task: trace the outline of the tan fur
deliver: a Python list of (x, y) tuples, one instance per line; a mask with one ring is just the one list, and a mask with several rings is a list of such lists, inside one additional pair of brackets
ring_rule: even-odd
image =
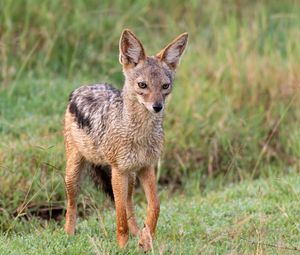
[[(78, 194), (79, 180), (84, 168), (88, 167), (91, 163), (97, 165), (111, 165), (111, 179), (116, 209), (117, 239), (120, 247), (124, 247), (128, 240), (128, 231), (140, 238), (140, 245), (145, 252), (152, 247), (152, 238), (155, 232), (160, 209), (157, 191), (154, 166), (157, 162), (163, 148), (164, 136), (162, 127), (163, 117), (163, 109), (157, 113), (153, 110), (156, 103), (163, 107), (167, 95), (171, 92), (175, 69), (186, 44), (188, 34), (183, 34), (176, 39), (155, 57), (147, 57), (141, 43), (131, 31), (124, 29), (120, 41), (120, 59), (125, 77), (125, 83), (121, 94), (106, 86), (102, 85), (91, 87), (83, 87), (76, 90), (65, 113), (64, 128), (64, 136), (67, 162), (66, 167), (65, 185), (68, 200), (67, 207), (65, 230), (68, 234), (74, 234), (76, 219), (76, 198)], [(147, 215), (144, 228), (140, 231), (135, 217), (133, 199), (134, 186), (137, 175), (143, 188), (148, 202)], [(95, 101), (100, 102), (97, 109), (89, 108)], [(139, 86), (139, 82), (147, 83), (147, 88), (142, 90)], [(161, 88), (165, 83), (171, 85), (166, 89)], [(84, 123), (77, 118), (86, 118)]]

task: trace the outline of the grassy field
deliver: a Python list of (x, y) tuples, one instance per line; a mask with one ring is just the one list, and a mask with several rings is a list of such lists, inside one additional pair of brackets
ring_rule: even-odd
[[(299, 222), (300, 182), (299, 176), (288, 177), (248, 182), (238, 185), (233, 185), (201, 195), (200, 194), (191, 196), (179, 195), (169, 200), (165, 191), (160, 192), (160, 196), (163, 200), (157, 236), (154, 246), (154, 254), (292, 254), (300, 252), (299, 232), (300, 228)], [(137, 240), (132, 237), (125, 251), (121, 252), (117, 248), (115, 240), (115, 213), (112, 207), (96, 212), (86, 219), (80, 219), (77, 230), (77, 234), (73, 237), (68, 237), (63, 233), (62, 226), (54, 222), (43, 222), (35, 220), (27, 222), (23, 221), (16, 223), (19, 231), (7, 236), (0, 236), (0, 254), (7, 254), (141, 254), (137, 247)], [(139, 218), (144, 217), (146, 206), (143, 202), (138, 210)]]
[[(144, 43), (147, 52), (151, 55), (156, 53), (178, 34), (185, 31), (189, 32), (189, 46), (178, 69), (175, 85), (165, 117), (166, 145), (158, 170), (162, 208), (155, 253), (205, 254), (248, 253), (283, 253), (296, 252), (285, 248), (300, 249), (299, 209), (300, 133), (300, 28), (300, 4), (298, 0), (232, 1), (112, 1), (46, 1), (38, 2), (34, 0), (22, 1), (5, 0), (0, 2), (0, 219), (0, 253), (38, 253), (46, 245), (48, 253), (88, 253), (116, 253), (112, 207), (89, 182), (84, 183), (79, 201), (80, 213), (79, 235), (69, 239), (63, 235), (60, 221), (64, 212), (65, 196), (63, 183), (64, 163), (62, 121), (69, 93), (80, 85), (105, 81), (121, 88), (123, 79), (118, 59), (118, 39), (123, 28), (130, 27)], [(144, 214), (145, 201), (139, 188), (136, 200), (140, 217)], [(135, 252), (135, 242), (131, 242), (125, 253)], [(54, 218), (59, 222), (41, 220), (38, 216)]]

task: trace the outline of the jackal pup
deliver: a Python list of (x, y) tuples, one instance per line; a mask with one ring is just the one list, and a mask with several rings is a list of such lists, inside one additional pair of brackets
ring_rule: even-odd
[[(175, 71), (187, 43), (188, 33), (181, 34), (159, 53), (155, 56), (146, 56), (143, 45), (131, 31), (126, 29), (122, 33), (119, 45), (120, 55), (119, 60), (123, 67), (123, 72), (125, 76), (125, 81), (123, 89), (119, 90), (107, 84), (99, 84), (80, 87), (71, 94), (64, 121), (64, 136), (67, 161), (66, 165), (65, 186), (68, 200), (67, 205), (65, 231), (69, 234), (74, 234), (76, 218), (76, 200), (81, 173), (86, 169), (93, 172), (94, 177), (100, 182), (102, 187), (115, 200), (117, 232), (117, 239), (120, 247), (124, 247), (128, 240), (128, 232), (139, 236), (139, 245), (145, 251), (151, 249), (152, 243), (152, 238), (154, 234), (160, 210), (156, 184), (155, 172), (154, 168), (162, 151), (164, 138), (163, 125), (163, 115), (166, 97), (170, 94), (172, 90)], [(138, 177), (145, 192), (148, 204), (147, 215), (143, 230), (139, 229), (135, 216), (133, 201), (133, 193), (136, 176)]]

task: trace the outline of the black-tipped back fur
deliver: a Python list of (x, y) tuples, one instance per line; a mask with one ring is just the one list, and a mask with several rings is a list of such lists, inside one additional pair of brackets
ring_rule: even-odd
[(83, 128), (87, 127), (89, 131), (91, 128), (91, 126), (90, 119), (84, 116), (84, 114), (80, 110), (75, 102), (71, 101), (70, 100), (69, 109), (70, 113), (74, 115), (77, 122), (77, 124), (79, 128)]
[(111, 167), (108, 165), (104, 166), (100, 165), (99, 166), (95, 165), (91, 165), (91, 170), (90, 172), (92, 180), (94, 181), (96, 185), (100, 188), (110, 197), (112, 201), (114, 201), (114, 197), (112, 188), (111, 177)]

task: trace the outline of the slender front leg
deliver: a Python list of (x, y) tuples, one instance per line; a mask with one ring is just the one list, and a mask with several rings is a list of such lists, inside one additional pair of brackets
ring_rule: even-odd
[(147, 215), (144, 228), (141, 232), (140, 237), (139, 244), (144, 251), (148, 251), (148, 250), (152, 249), (152, 238), (154, 235), (158, 218), (159, 216), (160, 208), (159, 201), (157, 193), (157, 188), (155, 175), (155, 171), (154, 167), (150, 167), (141, 170), (138, 176), (145, 193), (147, 200), (148, 205), (147, 210)]
[(75, 231), (76, 220), (77, 208), (76, 200), (78, 195), (78, 189), (80, 180), (80, 176), (82, 171), (83, 163), (84, 163), (81, 157), (78, 152), (74, 151), (68, 155), (67, 160), (66, 166), (65, 183), (65, 187), (67, 195), (67, 210), (66, 215), (65, 232), (68, 234), (73, 235)]
[(126, 210), (129, 229), (132, 235), (136, 236), (138, 234), (139, 230), (139, 228), (136, 220), (134, 207), (133, 198), (134, 189), (136, 176), (135, 173), (130, 173), (128, 177), (128, 189), (127, 206)]
[(155, 175), (155, 171), (154, 167), (150, 167), (148, 168), (142, 169), (139, 174), (139, 179), (143, 188), (144, 189), (148, 205), (147, 210), (147, 217), (145, 223), (150, 229), (152, 236), (154, 235), (158, 218), (159, 217), (160, 207), (159, 201), (157, 193), (157, 188)]
[(117, 237), (118, 243), (121, 248), (125, 247), (126, 244), (128, 240), (128, 227), (126, 209), (126, 205), (128, 193), (128, 175), (123, 173), (120, 173), (118, 169), (113, 167), (112, 170), (112, 184), (114, 196), (116, 212)]

